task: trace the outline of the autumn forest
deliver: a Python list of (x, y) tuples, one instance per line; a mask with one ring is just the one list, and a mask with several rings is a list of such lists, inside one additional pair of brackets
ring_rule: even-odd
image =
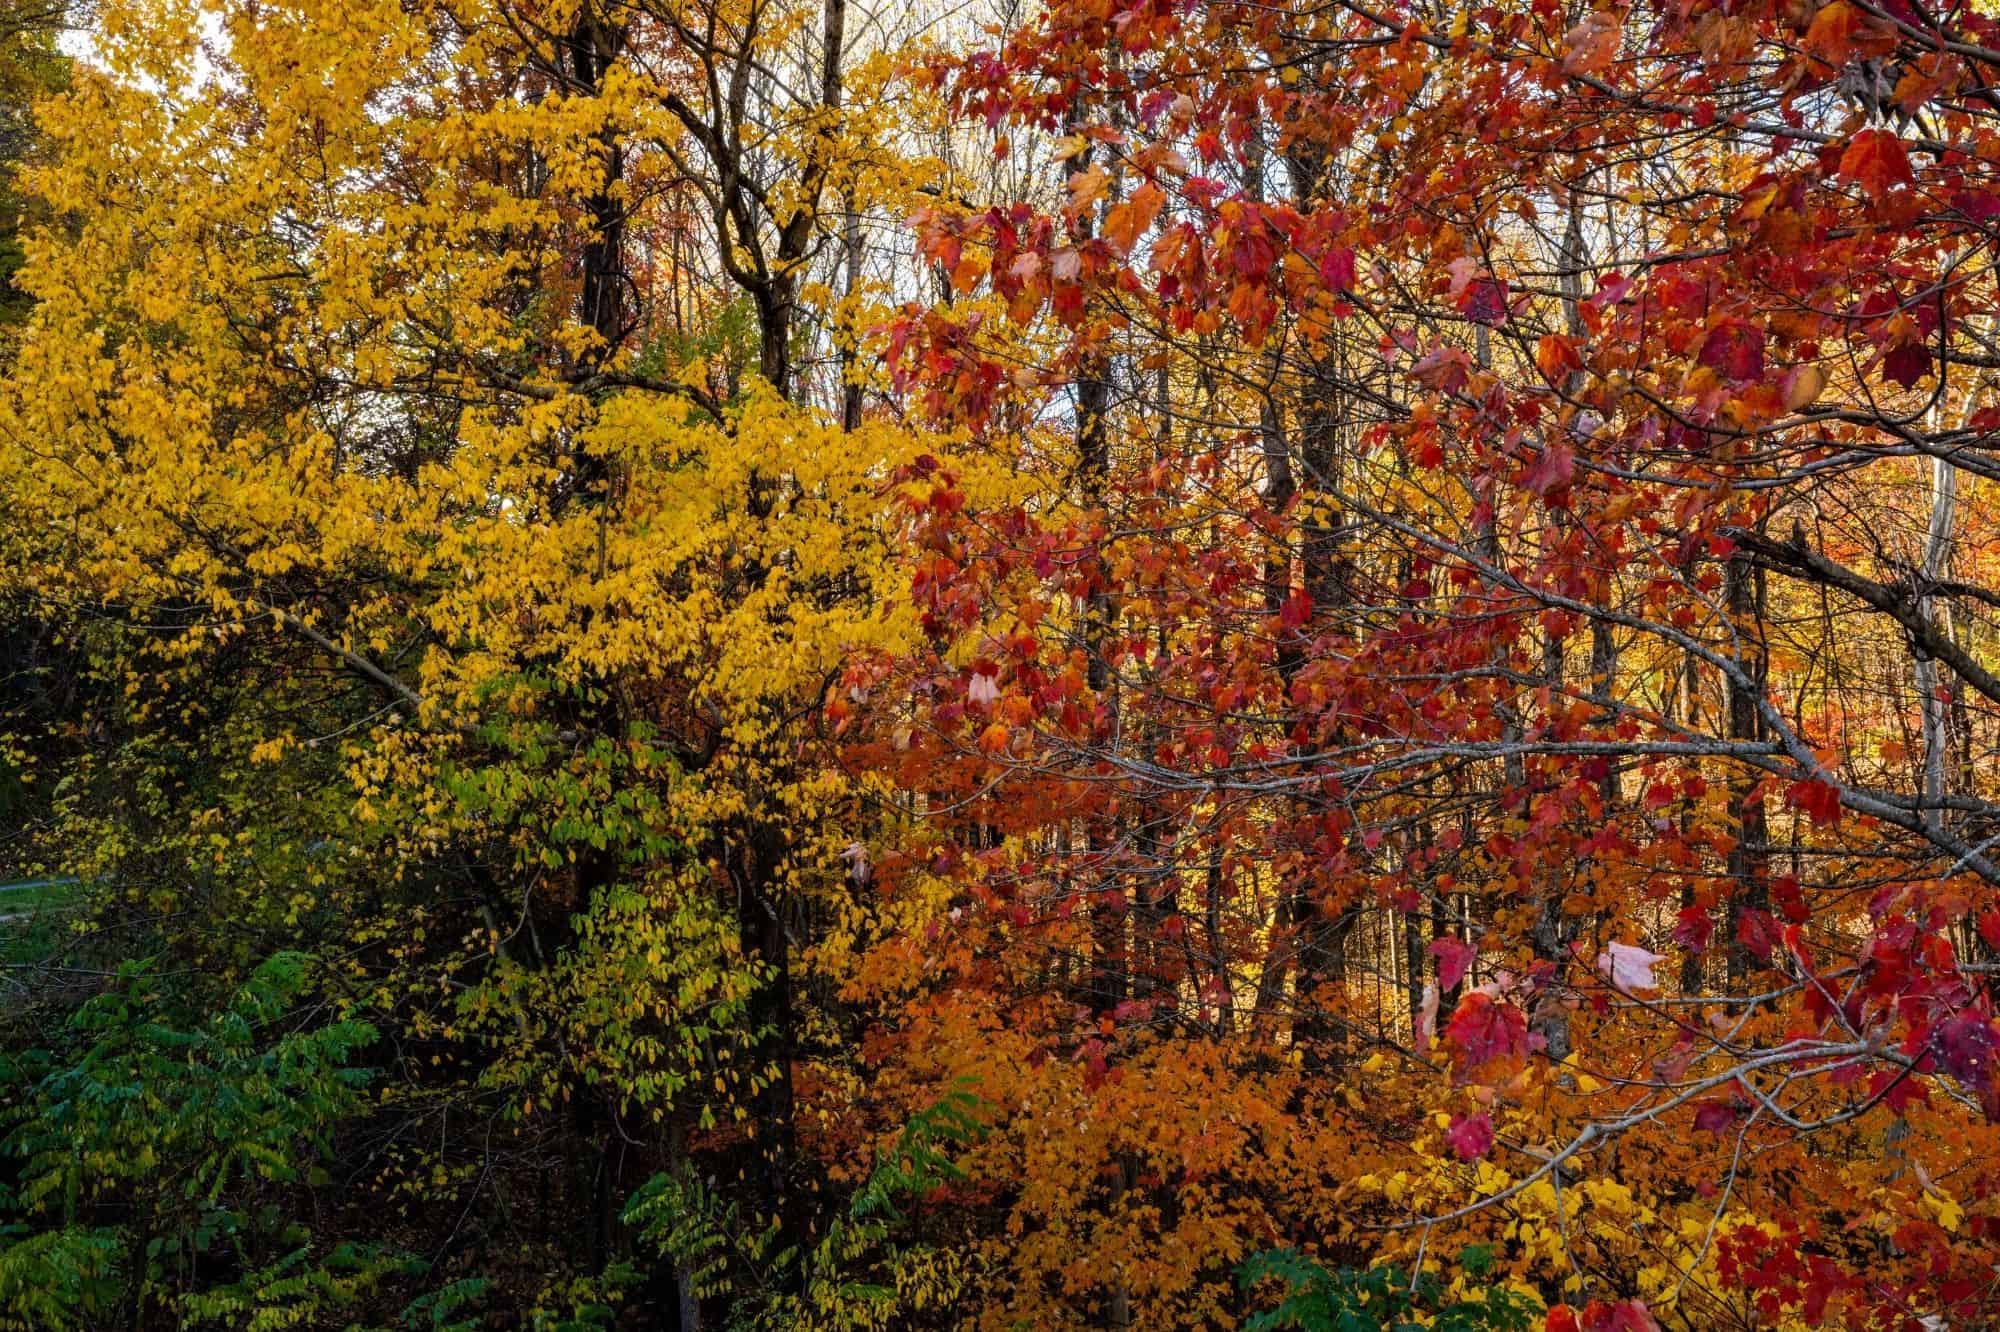
[(811, 1330), (1670, 1332), (2000, 1328), (2000, 7), (1976, 0), (0, 0), (0, 1329)]

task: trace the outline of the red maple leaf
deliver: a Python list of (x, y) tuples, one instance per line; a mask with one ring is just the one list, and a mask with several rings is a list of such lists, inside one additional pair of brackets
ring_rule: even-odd
[(1419, 384), (1430, 389), (1447, 393), (1457, 392), (1467, 384), (1473, 361), (1461, 350), (1454, 347), (1440, 347), (1426, 354), (1412, 365), (1410, 373)]
[(1996, 1035), (1990, 1022), (1975, 1014), (1961, 1013), (1939, 1024), (1933, 1031), (1930, 1040), (1940, 1067), (1970, 1089), (1983, 1092), (1993, 1087), (1996, 1048), (2000, 1050), (2000, 1035)]
[(1474, 322), (1495, 328), (1506, 321), (1508, 288), (1504, 282), (1490, 278), (1480, 278), (1469, 283), (1459, 297), (1458, 304), (1461, 313)]
[(1326, 251), (1319, 262), (1319, 274), (1330, 290), (1339, 293), (1344, 293), (1354, 288), (1357, 280), (1355, 253), (1350, 247), (1335, 247)]
[(1474, 946), (1453, 935), (1445, 935), (1435, 940), (1428, 949), (1438, 960), (1438, 985), (1440, 990), (1447, 991), (1456, 987), (1465, 978), (1478, 952)]
[(1885, 354), (1881, 363), (1884, 375), (1890, 380), (1906, 388), (1912, 387), (1931, 372), (1932, 360), (1929, 348), (1921, 340), (1907, 339), (1897, 343)]
[(1747, 907), (1740, 910), (1737, 928), (1737, 940), (1749, 953), (1760, 961), (1768, 964), (1783, 935), (1776, 922), (1767, 912)]
[(1747, 1108), (1738, 1101), (1710, 1101), (1697, 1106), (1693, 1125), (1696, 1130), (1720, 1134), (1729, 1131)]
[(1870, 1077), (1868, 1090), (1871, 1097), (1879, 1097), (1894, 1113), (1903, 1114), (1912, 1102), (1929, 1102), (1928, 1089), (1922, 1080), (1908, 1075), (1902, 1070), (1877, 1072)]
[(1764, 333), (1762, 328), (1739, 320), (1727, 320), (1711, 329), (1698, 354), (1699, 363), (1714, 369), (1731, 380), (1742, 382), (1761, 377), (1764, 367)]
[(1445, 1133), (1445, 1140), (1460, 1159), (1469, 1161), (1483, 1158), (1490, 1150), (1494, 1141), (1494, 1132), (1490, 1115), (1483, 1113), (1455, 1118)]
[(1789, 803), (1807, 815), (1814, 826), (1828, 826), (1839, 823), (1841, 807), (1838, 788), (1815, 777), (1790, 784), (1786, 793)]
[(1583, 1332), (1661, 1332), (1660, 1326), (1642, 1301), (1626, 1300), (1613, 1303), (1593, 1299), (1584, 1310), (1582, 1325)]
[(1900, 139), (1892, 132), (1877, 129), (1864, 131), (1854, 136), (1840, 158), (1839, 169), (1841, 174), (1857, 181), (1872, 196), (1879, 197), (1887, 193), (1892, 186), (1912, 184), (1907, 154)]
[(1475, 992), (1465, 996), (1454, 1011), (1445, 1031), (1459, 1055), (1461, 1078), (1496, 1063), (1517, 1064), (1524, 1062), (1528, 1052), (1526, 1017), (1517, 1006), (1497, 1001), (1485, 994)]
[(1707, 950), (1716, 923), (1709, 911), (1700, 907), (1687, 907), (1678, 912), (1676, 925), (1672, 934), (1673, 941), (1690, 951), (1698, 953)]
[(1573, 451), (1559, 442), (1544, 445), (1536, 460), (1522, 475), (1522, 485), (1535, 494), (1546, 495), (1568, 489), (1574, 477), (1575, 459)]

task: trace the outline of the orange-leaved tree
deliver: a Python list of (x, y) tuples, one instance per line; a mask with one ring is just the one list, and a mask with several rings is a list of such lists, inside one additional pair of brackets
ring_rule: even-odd
[(1002, 508), (967, 502), (950, 458), (912, 471), (916, 595), (931, 651), (854, 669), (896, 699), (857, 756), (903, 781), (926, 814), (889, 888), (932, 908), (921, 928), (882, 947), (860, 985), (897, 1006), (881, 1060), (910, 1089), (977, 1072), (1001, 1109), (983, 1155), (997, 1287), (985, 1320), (1181, 1326), (1243, 1316), (1231, 1266), (1261, 1245), (1303, 1245), (1333, 1263), (1415, 1262), (1480, 1239), (1564, 1321), (1599, 1327), (1974, 1318), (1990, 1308), (1994, 1126), (1995, 793), (1979, 759), (1994, 738), (1993, 579), (1978, 481), (1992, 468), (1996, 25), (1976, 9), (1891, 4), (1200, 6), (1069, 3), (927, 71), (967, 124), (1058, 144), (1042, 202), (942, 200), (917, 225), (953, 300), (909, 306), (889, 336), (910, 407), (1016, 460), (1037, 492)]

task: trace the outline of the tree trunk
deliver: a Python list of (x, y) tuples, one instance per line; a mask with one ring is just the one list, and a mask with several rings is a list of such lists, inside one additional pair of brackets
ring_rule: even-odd
[[(1757, 740), (1764, 737), (1759, 707), (1767, 666), (1763, 641), (1764, 577), (1745, 554), (1736, 554), (1725, 563), (1724, 598), (1734, 640), (1733, 657), (1745, 679), (1730, 678), (1726, 684), (1728, 733), (1731, 740)], [(1738, 838), (1727, 856), (1726, 873), (1734, 888), (1729, 911), (1729, 974), (1732, 985), (1740, 984), (1750, 971), (1752, 951), (1741, 939), (1745, 912), (1768, 909), (1768, 835), (1765, 804), (1760, 792), (1760, 777), (1753, 773), (1739, 779), (1733, 805)]]

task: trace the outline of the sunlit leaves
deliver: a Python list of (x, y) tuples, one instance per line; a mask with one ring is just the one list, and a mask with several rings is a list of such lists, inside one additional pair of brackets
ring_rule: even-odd
[(1885, 130), (1864, 130), (1854, 136), (1840, 156), (1839, 167), (1841, 173), (1853, 179), (1872, 196), (1880, 198), (1895, 187), (1911, 185), (1912, 179), (1906, 150), (1897, 135)]

